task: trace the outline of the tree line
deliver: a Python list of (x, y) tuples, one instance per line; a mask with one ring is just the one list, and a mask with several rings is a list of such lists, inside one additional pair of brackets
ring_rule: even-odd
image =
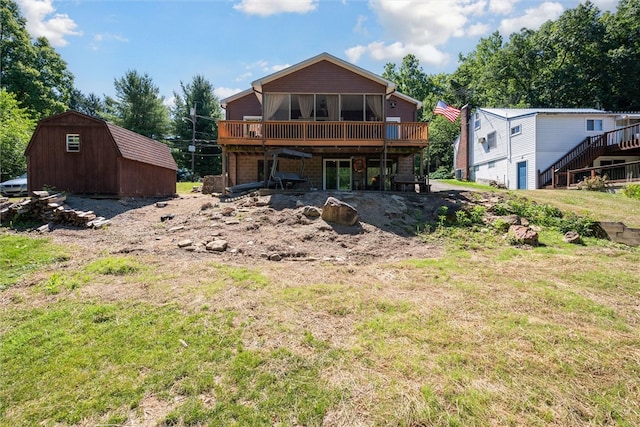
[[(221, 152), (217, 144), (217, 120), (222, 118), (220, 103), (214, 92), (214, 86), (201, 75), (195, 75), (190, 83), (180, 82), (180, 91), (174, 91), (174, 101), (169, 107), (150, 76), (134, 70), (127, 71), (124, 76), (114, 79), (115, 97), (101, 96), (94, 93), (84, 94), (74, 87), (74, 76), (68, 69), (66, 63), (45, 38), (31, 39), (26, 29), (26, 22), (14, 0), (0, 0), (0, 181), (17, 176), (26, 170), (25, 149), (39, 120), (71, 109), (95, 117), (103, 119), (140, 134), (167, 143), (181, 171), (193, 171), (196, 176), (221, 173)], [(197, 155), (188, 150), (195, 140)]]
[(450, 74), (425, 74), (413, 54), (406, 56), (399, 67), (387, 63), (383, 76), (396, 83), (399, 91), (424, 102), (421, 120), (430, 122), (429, 137), (432, 170), (450, 177), (453, 167), (453, 143), (459, 132), (459, 120), (454, 123), (432, 113), (438, 98), (459, 108), (463, 105), (500, 108), (600, 108), (611, 111), (640, 111), (640, 73), (635, 69), (640, 60), (640, 0), (619, 0), (616, 12), (601, 12), (590, 0), (574, 8), (566, 10), (558, 19), (544, 23), (537, 31), (524, 28), (505, 39), (497, 31), (479, 41), (474, 50), (466, 55), (459, 55), (457, 70)]
[[(389, 63), (385, 64), (383, 76), (396, 84), (398, 91), (424, 102), (418, 120), (429, 122), (429, 169), (438, 176), (451, 176), (453, 167), (453, 142), (459, 133), (459, 120), (453, 123), (432, 113), (438, 98), (457, 107), (464, 105), (494, 107), (597, 107), (614, 111), (640, 111), (640, 75), (635, 68), (640, 59), (640, 0), (619, 0), (616, 12), (601, 12), (590, 0), (566, 11), (556, 21), (548, 21), (537, 30), (523, 29), (505, 38), (496, 32), (480, 40), (472, 52), (458, 57), (458, 68), (452, 73), (426, 74), (414, 54), (405, 56), (400, 65)], [(122, 77), (114, 79), (115, 97), (101, 96), (94, 93), (84, 94), (74, 87), (74, 78), (66, 63), (44, 38), (30, 40), (25, 23), (14, 0), (0, 0), (0, 179), (17, 176), (26, 169), (23, 153), (38, 120), (71, 109), (106, 120), (169, 145), (179, 167), (190, 171), (193, 163), (195, 176), (221, 173), (220, 149), (217, 145), (217, 120), (222, 118), (222, 111), (212, 84), (201, 75), (194, 76), (191, 82), (181, 83), (172, 106), (168, 106), (149, 75), (130, 69)], [(198, 154), (194, 155), (188, 150), (195, 138)]]

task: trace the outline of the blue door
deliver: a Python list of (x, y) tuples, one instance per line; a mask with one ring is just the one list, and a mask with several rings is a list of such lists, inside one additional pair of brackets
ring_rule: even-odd
[(517, 189), (527, 189), (527, 168), (526, 161), (521, 162), (517, 163)]

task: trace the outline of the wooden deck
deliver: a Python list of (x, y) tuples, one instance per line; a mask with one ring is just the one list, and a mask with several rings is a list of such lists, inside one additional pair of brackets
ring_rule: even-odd
[(428, 123), (415, 122), (407, 123), (384, 122), (318, 121), (279, 121), (257, 122), (220, 120), (218, 130), (219, 134), (218, 141), (219, 145), (276, 145), (321, 146), (331, 145), (348, 146), (382, 146), (385, 142), (394, 145), (405, 145), (419, 147), (428, 145)]
[[(620, 155), (629, 150), (636, 150), (640, 149), (640, 124), (635, 124), (626, 127), (607, 132), (601, 135), (586, 138), (564, 156), (538, 175), (538, 184), (539, 188), (549, 187), (554, 188), (572, 185), (572, 179), (575, 179), (569, 174), (569, 170), (575, 173), (587, 171), (586, 165), (592, 164), (595, 159), (606, 153), (615, 153)], [(620, 167), (620, 164), (612, 166)]]

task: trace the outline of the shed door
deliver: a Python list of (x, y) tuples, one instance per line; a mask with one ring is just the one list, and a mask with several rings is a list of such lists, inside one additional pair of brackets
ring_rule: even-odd
[(521, 162), (517, 163), (517, 189), (527, 189), (527, 166), (526, 161)]

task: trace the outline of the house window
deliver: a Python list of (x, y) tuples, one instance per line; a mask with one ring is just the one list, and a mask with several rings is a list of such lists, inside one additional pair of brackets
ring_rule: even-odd
[(495, 161), (492, 161), (488, 162), (488, 167), (489, 169), (494, 168), (496, 167), (496, 163)]
[(587, 119), (587, 131), (602, 131), (603, 129), (603, 120), (601, 119)]
[(497, 138), (495, 130), (494, 132), (489, 133), (487, 136), (487, 149), (496, 148), (497, 146)]
[(476, 130), (480, 129), (481, 125), (481, 122), (480, 115), (477, 111), (474, 116), (474, 126), (475, 130)]
[(67, 134), (66, 137), (66, 148), (67, 152), (79, 152), (80, 150), (80, 135), (78, 134)]
[(521, 134), (521, 125), (516, 125), (511, 128), (511, 136), (513, 136)]

